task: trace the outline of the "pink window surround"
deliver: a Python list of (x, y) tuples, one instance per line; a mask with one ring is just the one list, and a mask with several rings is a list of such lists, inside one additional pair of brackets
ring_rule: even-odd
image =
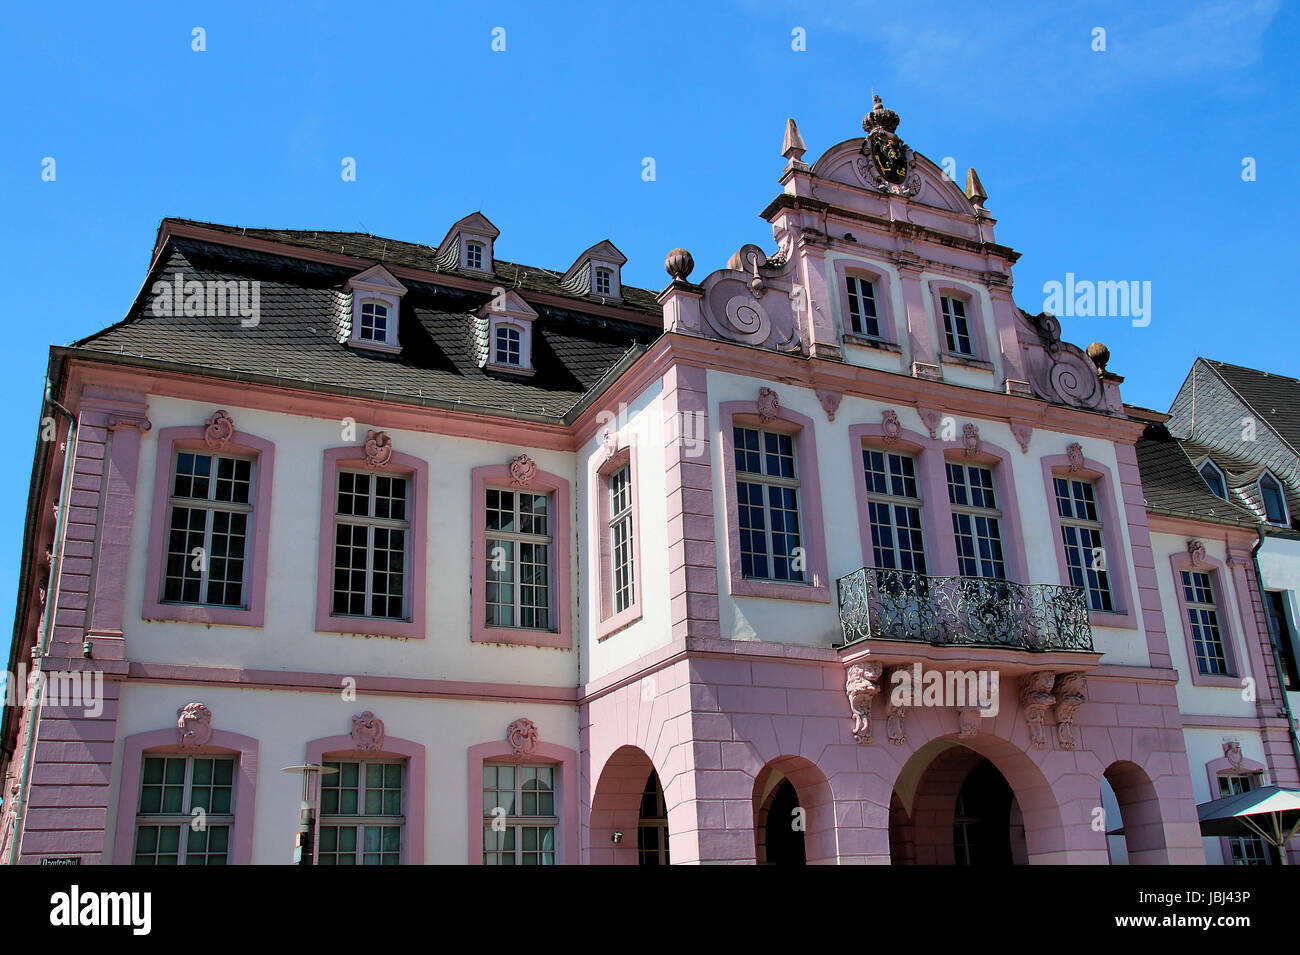
[[(425, 833), (427, 766), (426, 749), (421, 743), (385, 735), (378, 750), (359, 750), (351, 734), (313, 739), (306, 744), (306, 763), (319, 764), (326, 760), (404, 760), (406, 765), (406, 775), (403, 793), (403, 811), (405, 822), (403, 834), (402, 863), (409, 865), (422, 865), (425, 859)], [(318, 839), (314, 850), (318, 853), (319, 845)]]
[[(598, 592), (598, 619), (595, 626), (596, 639), (602, 640), (642, 618), (642, 573), (639, 514), (640, 509), (638, 460), (635, 442), (621, 442), (608, 456), (593, 458), (587, 485), (592, 488), (589, 520), (598, 542), (591, 550), (599, 562), (597, 582)], [(629, 468), (631, 491), (632, 602), (620, 613), (614, 613), (612, 546), (609, 532), (610, 508), (610, 477), (625, 465)]]
[(251, 865), (259, 745), (257, 740), (244, 735), (213, 729), (208, 743), (200, 747), (184, 749), (178, 744), (178, 730), (174, 727), (131, 735), (125, 739), (118, 799), (118, 809), (113, 855), (113, 865), (131, 865), (134, 859), (135, 823), (139, 802), (143, 759), (147, 755), (216, 756), (237, 756), (237, 766), (233, 805), (234, 817), (230, 838), (228, 862), (233, 865)]
[[(1209, 761), (1206, 765), (1207, 776), (1209, 780), (1209, 800), (1220, 798), (1218, 782), (1219, 776), (1257, 775), (1257, 784), (1262, 787), (1265, 783), (1267, 770), (1263, 763), (1243, 757), (1238, 765), (1234, 766), (1226, 756)], [(1218, 837), (1224, 864), (1230, 864), (1232, 859), (1230, 843), (1228, 837)]]
[[(210, 624), (260, 627), (264, 625), (266, 583), (274, 465), (274, 445), (266, 440), (236, 430), (223, 448), (213, 450), (204, 443), (205, 426), (166, 427), (158, 433), (158, 440), (142, 614), (145, 619)], [(175, 453), (178, 449), (206, 453), (254, 457), (253, 519), (245, 566), (245, 607), (239, 608), (161, 602), (165, 544), (169, 531), (169, 505)]]
[[(483, 767), (485, 763), (500, 762), (518, 765), (549, 765), (557, 767), (559, 779), (556, 796), (559, 809), (559, 831), (556, 843), (556, 863), (562, 865), (577, 865), (579, 860), (578, 799), (577, 755), (575, 751), (563, 746), (539, 741), (532, 756), (520, 758), (506, 739), (471, 746), (468, 751), (468, 862), (472, 865), (483, 865)], [(625, 834), (625, 838), (636, 838), (635, 832)]]
[[(764, 421), (759, 417), (757, 401), (734, 401), (720, 403), (719, 410), (729, 564), (730, 594), (736, 596), (799, 600), (825, 603), (830, 601), (823, 516), (814, 423), (811, 418), (783, 407), (778, 408), (775, 419)], [(742, 575), (733, 429), (736, 425), (789, 434), (794, 437), (796, 468), (799, 484), (799, 508), (801, 543), (806, 556), (805, 573), (807, 580), (802, 583), (747, 579)]]
[(1061, 583), (1069, 586), (1070, 580), (1064, 549), (1061, 521), (1057, 504), (1054, 482), (1055, 477), (1084, 480), (1093, 484), (1105, 545), (1105, 565), (1110, 583), (1112, 604), (1117, 609), (1110, 611), (1089, 610), (1090, 621), (1093, 626), (1127, 629), (1138, 629), (1137, 614), (1132, 600), (1127, 555), (1128, 545), (1118, 516), (1114, 478), (1104, 464), (1085, 458), (1077, 470), (1071, 472), (1068, 454), (1044, 456), (1040, 459), (1047, 496), (1047, 506), (1053, 532), (1053, 547), (1056, 554)]
[[(935, 319), (936, 343), (941, 362), (972, 365), (993, 369), (989, 341), (990, 324), (985, 314), (980, 296), (971, 287), (939, 279), (929, 279), (928, 284)], [(948, 348), (941, 301), (943, 297), (958, 299), (964, 303), (972, 354), (953, 353)]]
[[(370, 465), (361, 446), (329, 448), (324, 452), (318, 557), (317, 601), (315, 627), (316, 632), (387, 636), (417, 639), (425, 638), (425, 605), (428, 582), (426, 574), (427, 535), (428, 467), (427, 461), (395, 451), (386, 465)], [(408, 620), (331, 614), (332, 590), (338, 475), (341, 469), (354, 469), (367, 472), (405, 476), (410, 482), (408, 498), (409, 526), (407, 557)]]
[(1007, 580), (1031, 584), (1021, 528), (1020, 511), (1008, 450), (982, 440), (977, 452), (967, 456), (957, 443), (929, 437), (905, 428), (894, 442), (884, 441), (883, 425), (854, 425), (849, 428), (850, 453), (864, 567), (874, 567), (874, 559), (865, 474), (862, 451), (866, 448), (912, 456), (916, 464), (928, 573), (934, 576), (955, 576), (959, 574), (959, 564), (952, 524), (952, 510), (948, 495), (946, 462), (987, 467), (993, 472), (996, 496), (1001, 514), (1000, 527)]
[[(1202, 557), (1199, 564), (1193, 564), (1189, 554), (1182, 552), (1170, 555), (1173, 583), (1185, 641), (1189, 672), (1194, 686), (1227, 687), (1240, 691), (1242, 681), (1235, 640), (1237, 629), (1233, 624), (1237, 618), (1227, 597), (1231, 572), (1221, 561), (1207, 554)], [(1204, 573), (1209, 577), (1214, 597), (1221, 641), (1223, 646), (1227, 675), (1202, 674), (1197, 663), (1193, 634), (1181, 577), (1183, 570)]]
[[(493, 465), (474, 468), (471, 473), (472, 490), (471, 501), (471, 642), (567, 649), (572, 649), (572, 634), (570, 580), (571, 543), (570, 538), (570, 484), (563, 477), (538, 469), (525, 488), (512, 484), (510, 465)], [(517, 491), (545, 492), (550, 494), (553, 523), (551, 591), (555, 630), (489, 627), (486, 622), (486, 494), (488, 487)]]
[[(841, 305), (837, 321), (842, 337), (851, 344), (862, 344), (868, 347), (879, 347), (882, 343), (896, 350), (907, 331), (898, 327), (892, 299), (893, 286), (889, 273), (871, 263), (857, 260), (837, 259), (834, 264), (837, 297)], [(852, 331), (848, 302), (847, 278), (851, 276), (871, 282), (876, 306), (876, 316), (881, 335), (881, 339), (873, 339)]]

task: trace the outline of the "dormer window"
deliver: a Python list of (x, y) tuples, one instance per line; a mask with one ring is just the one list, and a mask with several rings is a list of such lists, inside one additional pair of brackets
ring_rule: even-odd
[(594, 290), (596, 294), (607, 296), (611, 294), (612, 280), (612, 274), (609, 269), (601, 268), (596, 268), (594, 275)]
[(523, 337), (520, 330), (514, 327), (506, 325), (498, 325), (495, 330), (494, 363), (501, 365), (517, 367), (521, 366)]
[(407, 289), (382, 266), (377, 265), (349, 279), (344, 289), (351, 296), (350, 307), (344, 314), (345, 320), (339, 329), (339, 341), (355, 349), (393, 354), (399, 352), (398, 319), (401, 299)]
[(877, 339), (881, 337), (873, 283), (869, 280), (860, 276), (848, 275), (846, 280), (849, 326), (853, 334)]
[(1206, 460), (1199, 470), (1199, 472), (1208, 487), (1214, 495), (1224, 500), (1228, 499), (1225, 479), (1218, 467), (1212, 461)]
[(484, 247), (481, 243), (473, 241), (467, 241), (465, 247), (465, 268), (483, 271)]
[(1285, 526), (1289, 525), (1287, 505), (1281, 483), (1270, 473), (1266, 471), (1259, 480), (1259, 489), (1267, 521), (1272, 524)]
[(957, 297), (941, 296), (940, 300), (947, 350), (951, 353), (959, 355), (973, 356), (969, 325), (966, 312), (966, 303)]
[(493, 245), (500, 232), (483, 214), (475, 212), (455, 222), (435, 251), (435, 261), (438, 269), (453, 271), (461, 270), (489, 275), (494, 271), (494, 252)]
[(627, 258), (607, 239), (582, 252), (560, 279), (559, 288), (573, 295), (615, 302), (622, 301), (620, 270)]

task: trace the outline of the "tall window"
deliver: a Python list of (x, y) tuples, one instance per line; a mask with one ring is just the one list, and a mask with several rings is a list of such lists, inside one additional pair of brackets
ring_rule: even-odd
[(546, 630), (551, 628), (551, 560), (552, 548), (550, 498), (547, 494), (518, 490), (486, 488), (486, 624), (490, 627), (515, 627)]
[(500, 865), (554, 865), (556, 860), (556, 839), (559, 822), (555, 794), (555, 766), (485, 764), (483, 768), (483, 785), (484, 863)]
[(251, 498), (253, 462), (249, 459), (179, 450), (175, 457), (170, 504), (170, 524), (163, 587), (163, 601), (229, 607), (243, 607)]
[(1227, 500), (1226, 484), (1222, 473), (1212, 462), (1207, 460), (1200, 468), (1200, 473), (1210, 490), (1219, 498)]
[(650, 771), (641, 800), (638, 824), (638, 864), (644, 866), (669, 864), (668, 824), (664, 796), (656, 770)]
[(628, 463), (612, 473), (609, 478), (609, 525), (613, 607), (614, 613), (619, 613), (631, 606), (634, 599), (634, 566), (632, 540), (633, 527), (631, 475), (631, 467)]
[(471, 241), (466, 243), (465, 251), (467, 268), (478, 270), (483, 270), (484, 250), (484, 246), (480, 243)]
[(136, 865), (226, 865), (228, 859), (230, 832), (234, 822), (233, 807), (235, 758), (167, 756), (144, 756), (137, 817), (134, 860)]
[(849, 316), (851, 329), (853, 333), (873, 338), (880, 338), (880, 332), (873, 283), (865, 278), (849, 275), (846, 280)]
[(1000, 516), (995, 495), (993, 472), (985, 467), (947, 462), (948, 490), (957, 552), (959, 573), (963, 576), (1005, 579), (1006, 575), (1000, 531)]
[(1280, 591), (1267, 591), (1264, 597), (1271, 631), (1282, 661), (1282, 669), (1284, 685), (1287, 690), (1300, 690), (1300, 671), (1297, 667), (1297, 662), (1294, 635), (1288, 610), (1288, 593)]
[[(1265, 841), (1256, 835), (1241, 837), (1228, 837), (1231, 855), (1230, 863), (1236, 865), (1263, 865), (1270, 864), (1272, 854)], [(1258, 774), (1224, 774), (1218, 776), (1219, 797), (1241, 794), (1252, 791), (1258, 787)]]
[(1094, 485), (1088, 481), (1056, 477), (1054, 483), (1068, 573), (1071, 585), (1085, 588), (1088, 594), (1089, 605), (1092, 610), (1109, 611), (1114, 609), (1108, 575), (1102, 523), (1099, 519)]
[(956, 354), (973, 355), (965, 302), (959, 298), (943, 296), (940, 301), (948, 351)]
[(404, 788), (405, 764), (400, 761), (367, 760), (327, 761), (322, 764), (338, 772), (321, 774), (318, 862), (323, 865), (395, 865), (400, 864), (404, 823)]
[(596, 268), (594, 275), (594, 290), (597, 294), (608, 295), (611, 293), (612, 277), (610, 270), (601, 268)]
[(344, 470), (338, 473), (335, 523), (332, 610), (333, 614), (405, 620), (407, 547), (410, 526), (408, 502), (409, 482), (406, 477)]
[(1288, 523), (1286, 502), (1281, 485), (1271, 474), (1265, 472), (1258, 483), (1268, 523), (1283, 525)]
[(522, 362), (522, 336), (519, 330), (509, 326), (501, 325), (496, 328), (495, 337), (494, 362), (501, 365), (521, 366)]
[(805, 562), (802, 558), (798, 479), (793, 435), (737, 426), (733, 429), (742, 576), (746, 578), (795, 582), (803, 582)]
[(907, 455), (867, 448), (863, 450), (863, 456), (872, 538), (874, 564), (878, 568), (926, 574), (926, 565), (915, 461)]
[(1181, 576), (1185, 607), (1191, 627), (1197, 666), (1200, 673), (1208, 675), (1228, 675), (1227, 659), (1218, 617), (1217, 605), (1210, 575), (1202, 572), (1183, 570)]
[(361, 305), (361, 322), (359, 336), (362, 341), (374, 341), (386, 343), (388, 339), (388, 307), (380, 303), (366, 302)]

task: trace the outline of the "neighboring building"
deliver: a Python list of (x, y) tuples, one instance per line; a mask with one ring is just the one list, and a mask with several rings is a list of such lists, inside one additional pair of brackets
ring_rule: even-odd
[[(1147, 418), (1149, 424), (1137, 447), (1159, 588), (1174, 665), (1180, 676), (1177, 695), (1197, 803), (1269, 784), (1297, 787), (1297, 758), (1266, 616), (1280, 594), (1261, 590), (1252, 555), (1258, 541), (1256, 516), (1243, 501), (1224, 499), (1225, 484), (1206, 480), (1189, 454), (1192, 448), (1169, 433), (1164, 414), (1129, 407), (1129, 417)], [(1259, 838), (1205, 838), (1206, 857), (1210, 863), (1257, 864), (1275, 860), (1275, 853)]]
[(3, 851), (10, 861), (289, 862), (302, 782), (281, 767), (324, 764), (315, 850), (320, 863), (1107, 862), (1102, 790), (1115, 794), (1131, 862), (1203, 862), (1174, 663), (1138, 468), (1137, 445), (1149, 421), (1125, 413), (1116, 377), (1060, 337), (1056, 320), (1017, 309), (1010, 288), (1017, 252), (999, 243), (974, 170), (963, 190), (893, 133), (900, 119), (877, 101), (859, 136), (832, 146), (811, 166), (793, 120), (787, 124), (781, 191), (764, 211), (778, 251), (747, 245), (696, 284), (689, 252), (668, 253), (669, 286), (658, 296), (621, 284), (622, 254), (608, 241), (586, 250), (564, 274), (497, 260), (497, 229), (479, 213), (458, 222), (436, 248), (352, 234), (242, 229), (166, 219), (142, 293), (123, 322), (51, 355), (48, 415), (58, 433), (37, 446), (12, 662), (36, 656), (46, 671), (102, 677), (102, 711), (65, 699), (66, 678), (40, 705), (5, 710)]

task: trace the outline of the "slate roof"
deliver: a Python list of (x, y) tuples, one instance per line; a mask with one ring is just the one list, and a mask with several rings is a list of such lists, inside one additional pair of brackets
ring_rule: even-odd
[[(1201, 465), (1207, 457), (1223, 472), (1230, 499), (1252, 515), (1252, 519), (1259, 523), (1265, 521), (1266, 514), (1258, 483), (1260, 476), (1266, 467), (1246, 457), (1211, 448), (1193, 440), (1184, 440), (1180, 442), (1191, 461)], [(1292, 528), (1300, 521), (1300, 497), (1288, 486), (1288, 482), (1279, 479), (1287, 504), (1288, 514), (1292, 519)], [(1280, 528), (1271, 525), (1266, 528), (1271, 533)]]
[[(363, 352), (339, 343), (340, 322), (351, 304), (343, 285), (363, 269), (294, 259), (291, 249), (280, 255), (172, 235), (126, 320), (73, 344), (72, 348), (182, 364), (193, 368), (267, 376), (298, 384), (386, 393), (394, 399), (433, 399), (513, 413), (561, 417), (626, 356), (663, 334), (655, 325), (583, 313), (577, 298), (572, 309), (532, 302), (538, 316), (533, 325), (535, 376), (526, 379), (482, 370), (475, 360), (472, 333), (474, 313), (490, 299), (489, 282), (478, 292), (407, 280), (399, 316), (400, 356)], [(171, 279), (178, 270), (188, 280), (259, 280), (260, 314), (257, 326), (245, 328), (238, 317), (214, 318), (156, 315), (154, 309), (153, 282)], [(338, 250), (390, 264), (398, 261), (428, 268), (432, 249), (347, 233), (302, 233), (210, 227), (325, 250)], [(521, 267), (521, 288), (561, 294), (547, 271)], [(625, 287), (624, 294), (643, 305), (650, 292)], [(513, 286), (512, 264), (497, 262), (498, 273)]]
[(1249, 510), (1234, 501), (1225, 501), (1213, 494), (1200, 476), (1180, 441), (1169, 432), (1163, 423), (1152, 421), (1135, 446), (1146, 506), (1150, 509), (1198, 520), (1235, 524), (1249, 527), (1257, 524), (1257, 519)]
[(1210, 368), (1292, 447), (1300, 453), (1300, 380), (1245, 367), (1207, 359), (1200, 359)]

